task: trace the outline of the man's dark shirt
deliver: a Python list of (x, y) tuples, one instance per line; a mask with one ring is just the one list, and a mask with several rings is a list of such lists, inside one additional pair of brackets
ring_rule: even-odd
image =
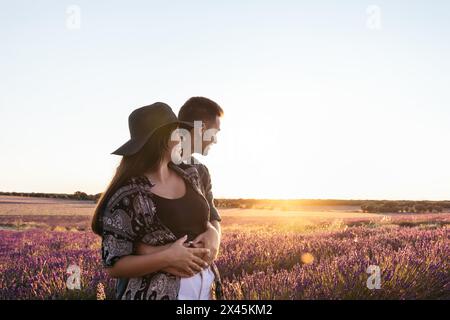
[(212, 190), (212, 186), (211, 177), (208, 168), (193, 157), (192, 157), (186, 161), (187, 165), (183, 163), (179, 166), (184, 169), (186, 166), (191, 165), (195, 166), (199, 174), (201, 181), (201, 186), (203, 193), (209, 204), (210, 210), (210, 221), (218, 220), (220, 223), (221, 219), (220, 215), (214, 204), (214, 199)]

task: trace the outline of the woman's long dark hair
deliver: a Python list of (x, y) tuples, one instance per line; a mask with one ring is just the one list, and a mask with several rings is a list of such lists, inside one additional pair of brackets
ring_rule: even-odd
[(111, 195), (116, 191), (129, 179), (133, 177), (142, 175), (149, 171), (156, 168), (161, 162), (165, 154), (168, 149), (168, 145), (172, 132), (177, 128), (177, 124), (171, 124), (162, 127), (155, 131), (155, 132), (141, 149), (136, 154), (128, 156), (124, 156), (117, 168), (114, 176), (105, 191), (100, 198), (95, 210), (91, 225), (93, 232), (99, 235), (103, 234), (101, 218), (106, 205)]

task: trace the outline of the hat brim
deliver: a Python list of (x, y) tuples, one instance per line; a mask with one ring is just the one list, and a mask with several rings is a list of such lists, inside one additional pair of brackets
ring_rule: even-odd
[(110, 154), (117, 155), (122, 155), (122, 156), (135, 154), (136, 153), (142, 148), (145, 143), (144, 139), (141, 140), (131, 139), (124, 144), (115, 151)]
[(132, 155), (138, 152), (145, 144), (148, 141), (155, 131), (167, 125), (176, 124), (185, 128), (191, 129), (195, 127), (192, 123), (183, 121), (177, 121), (175, 122), (171, 122), (163, 125), (157, 128), (150, 132), (147, 136), (140, 139), (134, 139), (132, 138), (116, 150), (110, 154), (116, 155), (127, 156), (128, 156)]

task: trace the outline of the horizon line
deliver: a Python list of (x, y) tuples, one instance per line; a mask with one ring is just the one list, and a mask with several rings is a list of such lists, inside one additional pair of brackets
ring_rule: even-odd
[[(394, 199), (372, 198), (334, 198), (268, 198), (236, 197), (214, 197), (215, 200), (249, 200), (272, 201), (424, 201), (441, 202), (450, 201), (450, 199), (441, 199), (437, 200), (423, 199)], [(0, 195), (7, 196), (7, 193), (30, 194), (28, 195), (38, 194), (49, 195), (73, 195), (77, 192), (85, 193), (86, 192), (80, 191), (76, 191), (72, 193), (63, 193), (41, 192), (33, 192), (11, 191), (0, 191)], [(87, 197), (88, 196), (95, 196), (102, 193), (91, 194), (86, 193)], [(12, 196), (19, 196), (17, 195), (9, 195)], [(83, 200), (86, 201), (93, 201), (91, 200)], [(27, 197), (32, 197), (31, 195)]]

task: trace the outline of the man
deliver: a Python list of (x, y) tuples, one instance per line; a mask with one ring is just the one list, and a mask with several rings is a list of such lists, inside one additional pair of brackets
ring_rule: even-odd
[[(211, 179), (208, 168), (193, 157), (193, 153), (200, 153), (203, 155), (207, 155), (211, 146), (217, 142), (216, 134), (220, 131), (221, 119), (224, 113), (222, 108), (215, 102), (205, 97), (192, 97), (186, 101), (179, 111), (178, 118), (180, 121), (192, 123), (194, 127), (190, 132), (191, 136), (191, 153), (183, 156), (184, 161), (188, 164), (194, 165), (199, 173), (202, 181), (202, 188), (210, 206), (210, 222), (218, 232), (219, 236), (221, 235), (220, 223), (221, 219), (217, 209), (214, 204)], [(197, 243), (203, 241), (205, 246), (210, 249), (215, 254), (211, 255), (215, 258), (218, 252), (218, 245), (215, 241), (212, 236), (204, 233), (196, 239)], [(201, 124), (196, 126), (196, 122)], [(201, 142), (199, 147), (199, 141)]]
[[(210, 208), (210, 220), (207, 227), (207, 230), (192, 241), (192, 245), (196, 247), (204, 247), (210, 250), (209, 256), (204, 258), (208, 263), (212, 263), (217, 257), (220, 245), (221, 233), (220, 223), (221, 219), (220, 215), (214, 204), (211, 179), (208, 168), (192, 156), (196, 153), (207, 155), (211, 146), (217, 142), (216, 134), (220, 131), (221, 119), (224, 113), (222, 109), (216, 102), (204, 97), (192, 97), (186, 101), (179, 111), (178, 119), (181, 121), (191, 123), (193, 128), (186, 127), (190, 134), (191, 140), (191, 144), (190, 148), (183, 149), (183, 153), (182, 158), (184, 162), (179, 165), (182, 169), (188, 169), (192, 164), (199, 174), (202, 182), (201, 188)], [(138, 253), (142, 254), (155, 252), (158, 247), (153, 247), (143, 244), (139, 244), (137, 248)], [(164, 271), (183, 277), (190, 276), (186, 271), (167, 267)]]

